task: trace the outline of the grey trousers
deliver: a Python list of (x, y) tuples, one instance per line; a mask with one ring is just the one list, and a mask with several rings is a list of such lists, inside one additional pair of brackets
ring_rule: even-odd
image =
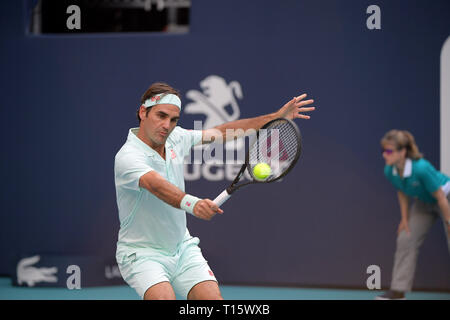
[[(409, 219), (408, 219), (410, 231), (409, 236), (404, 230), (398, 235), (396, 245), (396, 250), (394, 258), (394, 265), (392, 274), (391, 289), (396, 291), (407, 292), (411, 291), (416, 267), (419, 250), (429, 230), (438, 218), (443, 222), (449, 250), (450, 253), (450, 237), (447, 232), (447, 228), (442, 217), (438, 204), (428, 204), (416, 199), (415, 199), (409, 211)], [(450, 204), (450, 194), (447, 197)]]

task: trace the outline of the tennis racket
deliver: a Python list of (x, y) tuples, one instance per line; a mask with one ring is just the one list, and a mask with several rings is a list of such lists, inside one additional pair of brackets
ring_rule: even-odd
[[(285, 118), (277, 118), (267, 123), (260, 129), (256, 133), (256, 137), (255, 141), (251, 143), (249, 148), (246, 153), (245, 162), (242, 166), (239, 172), (229, 187), (228, 187), (212, 201), (219, 207), (229, 199), (234, 192), (242, 187), (250, 184), (275, 182), (285, 176), (294, 166), (300, 157), (302, 150), (302, 139), (300, 131), (296, 124), (292, 121)], [(260, 179), (254, 175), (254, 167), (261, 163), (267, 163), (270, 167), (270, 173), (265, 179)], [(250, 173), (251, 180), (238, 184), (246, 170)]]

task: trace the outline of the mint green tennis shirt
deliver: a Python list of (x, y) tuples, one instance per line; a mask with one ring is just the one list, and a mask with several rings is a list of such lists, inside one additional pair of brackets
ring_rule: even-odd
[(393, 185), (397, 189), (409, 196), (417, 198), (427, 203), (435, 203), (438, 201), (433, 197), (432, 193), (436, 192), (439, 188), (443, 188), (444, 192), (448, 193), (449, 184), (450, 178), (437, 170), (425, 159), (414, 160), (407, 158), (405, 164), (403, 175), (403, 178), (399, 175), (395, 166), (386, 165), (384, 169), (384, 173), (386, 177)]
[(127, 140), (115, 156), (115, 164), (114, 168), (117, 204), (119, 213), (120, 227), (117, 246), (119, 251), (135, 248), (150, 248), (162, 250), (169, 254), (174, 254), (186, 235), (190, 236), (186, 225), (186, 215), (185, 211), (175, 208), (161, 200), (147, 190), (139, 186), (139, 180), (141, 176), (151, 171), (155, 171), (168, 181), (180, 189), (185, 191), (183, 158), (188, 155), (191, 148), (202, 139), (202, 130), (187, 130), (177, 126), (171, 133), (165, 143), (166, 155), (165, 160), (154, 150), (136, 136), (140, 128), (130, 128)]

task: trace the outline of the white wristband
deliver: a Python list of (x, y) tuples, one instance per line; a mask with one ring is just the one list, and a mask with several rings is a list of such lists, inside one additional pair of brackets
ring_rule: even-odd
[(196, 204), (199, 200), (202, 200), (200, 198), (187, 194), (186, 194), (181, 201), (180, 205), (180, 209), (181, 209), (191, 214), (193, 214), (193, 211)]

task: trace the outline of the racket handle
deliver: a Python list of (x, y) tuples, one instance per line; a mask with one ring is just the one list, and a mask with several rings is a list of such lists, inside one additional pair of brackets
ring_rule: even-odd
[(228, 190), (225, 190), (213, 200), (214, 203), (220, 207), (220, 206), (228, 200), (231, 196), (227, 191)]

